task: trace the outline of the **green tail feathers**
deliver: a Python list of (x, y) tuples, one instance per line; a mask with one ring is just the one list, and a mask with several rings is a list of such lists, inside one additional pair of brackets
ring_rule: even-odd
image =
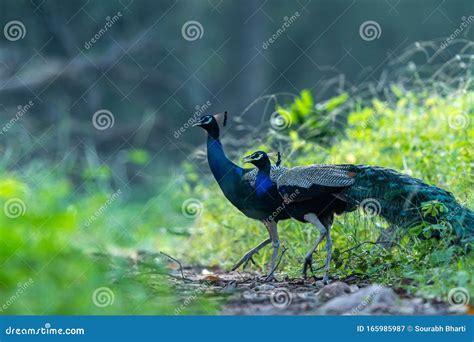
[(357, 174), (355, 183), (349, 188), (345, 194), (350, 210), (360, 207), (369, 214), (378, 214), (384, 218), (390, 223), (403, 228), (408, 228), (418, 225), (423, 222), (434, 224), (440, 224), (452, 229), (462, 244), (474, 242), (474, 212), (459, 204), (451, 193), (435, 186), (429, 185), (418, 179), (402, 174), (391, 169), (361, 165), (355, 165), (354, 170)]

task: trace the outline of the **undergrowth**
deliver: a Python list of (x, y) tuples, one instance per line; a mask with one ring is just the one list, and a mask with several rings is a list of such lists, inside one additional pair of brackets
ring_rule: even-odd
[[(447, 94), (412, 91), (393, 85), (383, 98), (361, 99), (343, 94), (326, 102), (317, 104), (310, 92), (305, 90), (291, 103), (277, 104), (276, 108), (284, 125), (261, 132), (265, 142), (249, 151), (243, 150), (242, 155), (260, 148), (267, 151), (282, 150), (283, 166), (307, 165), (317, 163), (348, 163), (378, 165), (391, 168), (451, 191), (460, 203), (473, 209), (474, 158), (473, 141), (474, 93), (466, 87)], [(374, 243), (387, 225), (382, 219), (369, 217), (360, 211), (337, 217), (332, 229), (334, 247), (331, 275), (337, 279), (355, 274), (372, 282), (401, 288), (409, 293), (446, 299), (449, 290), (456, 287), (464, 287), (474, 294), (473, 255), (464, 253), (461, 247), (452, 244), (448, 233), (440, 240), (419, 238), (419, 231), (402, 231), (400, 243), (389, 251)], [(192, 187), (187, 186), (187, 196), (198, 197), (204, 205), (203, 213), (195, 223), (184, 255), (195, 263), (217, 265), (229, 269), (249, 249), (267, 237), (263, 225), (244, 216), (227, 201), (214, 181), (198, 182), (191, 181)], [(317, 230), (310, 225), (288, 220), (279, 223), (280, 237), (286, 252), (278, 271), (280, 275), (300, 276), (304, 255), (318, 235)], [(261, 250), (256, 260), (258, 266), (248, 266), (263, 273), (271, 255), (271, 247)], [(314, 259), (314, 267), (318, 276), (322, 276), (325, 254), (324, 244), (320, 244)], [(440, 227), (423, 227), (431, 231)]]

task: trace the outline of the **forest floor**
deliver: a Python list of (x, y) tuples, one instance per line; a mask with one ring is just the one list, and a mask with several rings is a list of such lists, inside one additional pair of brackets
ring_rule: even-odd
[(220, 298), (222, 303), (221, 314), (226, 315), (368, 315), (374, 314), (397, 315), (449, 315), (464, 314), (471, 310), (464, 306), (453, 306), (448, 303), (435, 299), (429, 299), (407, 295), (405, 290), (382, 286), (365, 281), (356, 275), (337, 280), (333, 278), (327, 286), (321, 281), (313, 278), (305, 280), (301, 278), (290, 279), (277, 275), (277, 281), (265, 282), (261, 274), (254, 272), (227, 272), (217, 268), (193, 267), (186, 267), (173, 275), (175, 285), (185, 304), (198, 299), (201, 295), (210, 298)]

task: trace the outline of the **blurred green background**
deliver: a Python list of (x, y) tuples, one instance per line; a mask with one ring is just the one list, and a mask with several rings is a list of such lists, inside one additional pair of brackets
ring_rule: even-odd
[[(3, 213), (0, 217), (0, 309), (3, 314), (215, 314), (221, 302), (200, 295), (178, 312), (184, 296), (174, 289), (168, 273), (175, 265), (158, 252), (163, 251), (187, 264), (228, 267), (266, 234), (258, 222), (245, 218), (224, 199), (209, 172), (204, 155), (204, 132), (188, 128), (191, 119), (203, 114), (230, 111), (223, 141), (227, 152), (234, 160), (255, 149), (282, 150), (284, 166), (318, 163), (364, 163), (391, 167), (452, 191), (460, 201), (472, 209), (474, 92), (472, 74), (474, 70), (473, 42), (474, 7), (471, 0), (431, 1), (387, 0), (345, 1), (226, 1), (7, 1), (0, 3), (0, 22), (3, 28), (0, 49), (0, 196)], [(458, 285), (473, 290), (472, 257), (442, 241), (418, 241), (414, 233), (401, 240), (403, 248), (388, 253), (370, 244), (335, 259), (333, 273), (340, 278), (353, 272), (385, 285), (402, 286), (411, 293), (445, 298), (449, 289)], [(384, 223), (353, 214), (337, 219), (334, 230), (335, 247), (341, 252), (365, 240), (374, 240)], [(315, 236), (312, 228), (289, 222), (283, 224), (282, 240), (289, 249), (281, 271), (297, 277), (303, 253)], [(267, 249), (257, 258), (261, 268), (269, 258)]]

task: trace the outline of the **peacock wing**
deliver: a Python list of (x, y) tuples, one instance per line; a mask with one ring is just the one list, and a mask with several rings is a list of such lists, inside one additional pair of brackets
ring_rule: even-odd
[(347, 164), (340, 165), (314, 165), (302, 167), (295, 167), (288, 170), (278, 178), (277, 183), (278, 190), (284, 199), (292, 201), (302, 201), (326, 194), (330, 194), (335, 195), (339, 198), (344, 195), (340, 193), (342, 189), (346, 188), (354, 184), (356, 174), (353, 170), (353, 165)]
[[(255, 189), (255, 185), (258, 172), (258, 168), (254, 168), (252, 169), (251, 169), (243, 175), (242, 180), (244, 182), (248, 184), (253, 188)], [(286, 173), (288, 169), (289, 168), (278, 166), (272, 166), (270, 172), (270, 178), (274, 184), (275, 183), (276, 183), (280, 176)]]

